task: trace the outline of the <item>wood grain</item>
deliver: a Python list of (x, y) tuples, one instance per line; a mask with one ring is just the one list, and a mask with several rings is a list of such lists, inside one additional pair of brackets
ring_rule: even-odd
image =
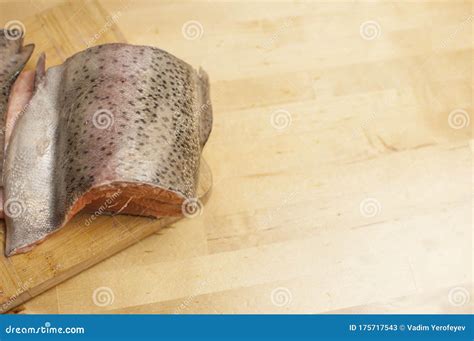
[[(204, 154), (212, 169), (214, 178), (213, 194), (200, 217), (184, 221), (125, 250), (26, 303), (23, 313), (317, 313), (332, 312), (461, 313), (473, 310), (472, 146), (473, 94), (473, 10), (471, 1), (368, 2), (274, 1), (236, 2), (141, 1), (100, 1), (109, 15), (118, 11), (122, 14), (115, 25), (129, 43), (155, 45), (195, 65), (201, 65), (210, 74), (215, 126)], [(193, 19), (202, 25), (201, 37), (191, 40), (183, 36), (183, 26)], [(105, 287), (113, 292), (113, 300), (102, 306), (94, 304), (94, 292)], [(363, 23), (376, 22), (379, 28), (372, 40), (360, 35)], [(277, 112), (290, 123), (271, 120)], [(451, 119), (455, 114), (466, 120), (457, 125)], [(9, 20), (22, 14), (12, 9)], [(51, 9), (58, 5), (42, 2)]]
[[(7, 258), (3, 256), (4, 248), (4, 232), (0, 236), (0, 253), (0, 271), (2, 275), (0, 282), (0, 312), (11, 310), (33, 297), (39, 294), (124, 249), (159, 231), (163, 228), (180, 220), (180, 217), (168, 217), (157, 219), (144, 218), (128, 216), (96, 216), (92, 219), (93, 214), (80, 213), (71, 220), (65, 227), (28, 253)], [(198, 195), (202, 203), (206, 202), (210, 193), (212, 182), (211, 172), (204, 160), (201, 166)]]

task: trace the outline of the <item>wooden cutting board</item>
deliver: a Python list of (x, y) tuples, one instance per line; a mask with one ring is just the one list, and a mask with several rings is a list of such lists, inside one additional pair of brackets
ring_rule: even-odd
[[(77, 216), (63, 229), (49, 238), (29, 253), (8, 258), (4, 257), (5, 235), (5, 225), (1, 222), (0, 237), (0, 312), (5, 312), (12, 309), (39, 294), (150, 235), (181, 218), (175, 217), (153, 219), (124, 216), (102, 216), (91, 222), (90, 214), (82, 213)], [(81, 3), (72, 1), (71, 3), (60, 5), (44, 11), (24, 22), (26, 29), (25, 44), (33, 43), (37, 46), (27, 68), (33, 68), (41, 51), (46, 53), (48, 67), (61, 63), (69, 56), (90, 46), (111, 42), (125, 42), (123, 36), (114, 24), (114, 15), (108, 15), (96, 1)], [(211, 189), (212, 179), (210, 170), (206, 163), (202, 161), (199, 181), (198, 196), (203, 204), (206, 201)], [(69, 18), (66, 22), (65, 17)]]

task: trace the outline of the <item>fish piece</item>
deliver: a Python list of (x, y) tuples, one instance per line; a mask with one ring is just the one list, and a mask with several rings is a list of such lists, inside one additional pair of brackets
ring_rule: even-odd
[(3, 184), (1, 184), (4, 154), (5, 118), (10, 90), (18, 75), (24, 67), (29, 59), (34, 49), (34, 44), (23, 46), (23, 32), (16, 30), (12, 30), (0, 29), (0, 84), (1, 88), (0, 95), (0, 170), (0, 186)]
[(6, 255), (11, 255), (27, 251), (63, 226), (78, 212), (83, 209), (113, 214), (128, 214), (154, 217), (182, 215), (181, 207), (189, 198), (195, 198), (201, 153), (211, 131), (212, 123), (212, 107), (210, 102), (208, 77), (202, 69), (195, 71), (189, 64), (158, 48), (120, 44), (108, 44), (90, 48), (69, 58), (61, 65), (48, 69), (45, 74), (36, 73), (34, 93), (25, 111), (17, 120), (9, 141), (5, 163), (4, 183), (5, 211), (7, 228)]
[(6, 117), (7, 105), (12, 85), (20, 72), (24, 67), (33, 52), (34, 47), (33, 43), (23, 47), (23, 32), (16, 30), (14, 31), (10, 30), (0, 29), (0, 110), (0, 197), (0, 219), (4, 218), (3, 205), (3, 197), (2, 178), (4, 155), (4, 147), (5, 133), (8, 127), (6, 125)]

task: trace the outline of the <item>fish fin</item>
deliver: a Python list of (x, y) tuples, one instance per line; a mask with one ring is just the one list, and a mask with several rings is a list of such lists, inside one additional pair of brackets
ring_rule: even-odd
[(36, 89), (38, 86), (42, 81), (45, 75), (45, 64), (46, 56), (44, 52), (43, 51), (38, 59), (36, 67), (35, 87)]
[(25, 65), (27, 61), (28, 61), (32, 54), (34, 50), (35, 46), (35, 44), (29, 44), (27, 45), (22, 47), (21, 52), (25, 57)]

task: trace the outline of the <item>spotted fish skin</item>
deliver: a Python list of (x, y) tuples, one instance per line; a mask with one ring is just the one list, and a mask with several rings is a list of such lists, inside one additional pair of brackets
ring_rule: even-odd
[(96, 208), (115, 192), (120, 193), (113, 206), (106, 208), (111, 213), (123, 213), (156, 217), (181, 214), (181, 205), (187, 198), (195, 198), (201, 153), (212, 128), (212, 107), (210, 103), (208, 79), (203, 70), (196, 71), (185, 62), (158, 48), (120, 44), (108, 44), (90, 48), (67, 59), (64, 64), (49, 69), (37, 82), (37, 87), (26, 111), (17, 121), (9, 143), (5, 165), (5, 199), (12, 207), (5, 206), (5, 212), (14, 207), (14, 214), (7, 214), (7, 255), (26, 251), (63, 226), (75, 214), (84, 208)]
[(23, 33), (18, 31), (12, 32), (4, 29), (0, 29), (0, 105), (0, 126), (2, 127), (0, 131), (0, 186), (1, 184), (1, 177), (3, 165), (4, 153), (5, 116), (7, 111), (7, 107), (10, 90), (15, 80), (20, 72), (24, 67), (32, 54), (34, 48), (33, 44), (23, 46)]

